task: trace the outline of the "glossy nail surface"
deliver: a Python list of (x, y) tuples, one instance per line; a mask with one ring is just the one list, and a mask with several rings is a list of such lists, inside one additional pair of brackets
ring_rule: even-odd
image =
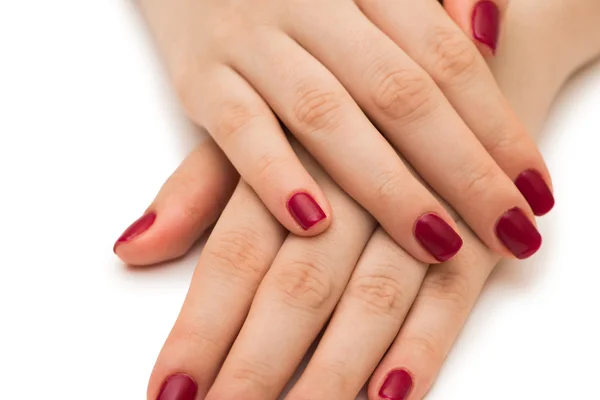
[(515, 184), (529, 204), (535, 215), (540, 216), (544, 215), (550, 211), (555, 205), (555, 199), (550, 189), (539, 172), (532, 170), (526, 170), (519, 175), (515, 181)]
[(487, 46), (495, 53), (500, 33), (500, 12), (498, 6), (492, 1), (481, 1), (475, 5), (472, 17), (472, 27), (474, 39)]
[(288, 201), (288, 209), (294, 218), (303, 229), (307, 230), (327, 217), (321, 207), (317, 203), (309, 194), (301, 192), (293, 195)]
[(436, 214), (430, 213), (422, 216), (418, 219), (415, 225), (414, 234), (417, 239), (424, 248), (438, 261), (443, 262), (448, 260), (454, 256), (462, 247), (463, 241), (456, 231), (440, 217)]
[(539, 250), (543, 239), (535, 227), (520, 208), (513, 208), (505, 213), (498, 221), (496, 227), (496, 233), (498, 237), (511, 252), (519, 259), (524, 259), (529, 257)]
[(133, 223), (128, 227), (114, 244), (113, 251), (115, 250), (118, 245), (128, 242), (134, 239), (149, 229), (155, 221), (156, 217), (156, 214), (152, 212), (144, 215)]
[(195, 400), (197, 392), (197, 385), (191, 377), (181, 374), (177, 374), (171, 376), (165, 380), (157, 398), (157, 400)]
[(413, 384), (411, 375), (406, 370), (396, 370), (391, 372), (386, 379), (379, 392), (379, 396), (383, 399), (392, 400), (404, 400), (408, 398)]

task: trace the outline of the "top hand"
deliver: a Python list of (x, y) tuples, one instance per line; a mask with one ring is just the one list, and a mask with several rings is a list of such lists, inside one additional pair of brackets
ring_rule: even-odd
[[(486, 245), (504, 256), (528, 257), (538, 249), (542, 240), (534, 225), (534, 214), (545, 214), (553, 205), (549, 175), (539, 152), (507, 104), (476, 47), (434, 0), (367, 1), (363, 0), (266, 1), (260, 2), (209, 0), (140, 0), (190, 118), (205, 126), (241, 174), (282, 224), (298, 235), (313, 235), (326, 229), (332, 213), (324, 195), (293, 153), (277, 119), (281, 119), (335, 181), (378, 220), (391, 237), (415, 258), (430, 264), (450, 259), (462, 245), (453, 220), (436, 199), (411, 173), (385, 138), (395, 146), (426, 181), (455, 208)], [(461, 0), (475, 25), (468, 29), (462, 16), (461, 25), (488, 46), (488, 55), (495, 46), (500, 11), (494, 3)], [(456, 11), (461, 2), (445, 2)]]

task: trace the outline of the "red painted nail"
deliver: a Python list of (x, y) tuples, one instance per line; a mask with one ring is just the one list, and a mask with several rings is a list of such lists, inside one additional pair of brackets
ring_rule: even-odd
[(177, 374), (171, 376), (165, 380), (158, 396), (156, 400), (194, 400), (197, 393), (197, 385), (191, 377), (181, 374)]
[(127, 228), (115, 243), (113, 248), (113, 252), (119, 244), (128, 242), (134, 239), (143, 233), (150, 228), (155, 221), (157, 215), (153, 212), (146, 214), (137, 220)]
[(538, 231), (525, 214), (518, 208), (514, 208), (504, 213), (496, 225), (496, 233), (498, 237), (511, 252), (519, 259), (524, 259), (529, 257), (539, 250), (542, 242), (542, 238)]
[(462, 239), (454, 229), (436, 214), (430, 213), (422, 216), (416, 221), (414, 232), (416, 238), (427, 251), (437, 260), (441, 262), (447, 261), (451, 258), (459, 251), (463, 244)]
[(527, 170), (523, 172), (516, 178), (515, 183), (518, 188), (528, 202), (536, 216), (542, 216), (549, 212), (555, 206), (555, 200), (552, 193), (540, 173), (534, 170)]
[(307, 230), (322, 220), (326, 218), (324, 211), (310, 195), (302, 192), (294, 194), (288, 201), (287, 207), (294, 218), (303, 229)]
[(498, 6), (492, 1), (481, 1), (475, 5), (472, 16), (473, 35), (476, 40), (487, 46), (495, 53), (499, 37), (500, 29), (500, 12)]
[(379, 392), (379, 396), (384, 399), (393, 400), (403, 400), (407, 399), (413, 384), (411, 375), (406, 370), (395, 370), (390, 373), (386, 379)]

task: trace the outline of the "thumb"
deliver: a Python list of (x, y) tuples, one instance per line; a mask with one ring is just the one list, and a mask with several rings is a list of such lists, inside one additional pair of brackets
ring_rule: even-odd
[(114, 252), (125, 262), (131, 265), (150, 265), (176, 258), (185, 254), (200, 237), (207, 228), (215, 222), (229, 199), (238, 181), (238, 175), (223, 153), (211, 139), (205, 139), (182, 163), (165, 183), (152, 203), (141, 217), (125, 230), (114, 245)]
[(501, 23), (508, 7), (509, 0), (442, 0), (444, 7), (453, 20), (472, 38), (484, 57), (491, 57), (495, 55), (501, 34)]

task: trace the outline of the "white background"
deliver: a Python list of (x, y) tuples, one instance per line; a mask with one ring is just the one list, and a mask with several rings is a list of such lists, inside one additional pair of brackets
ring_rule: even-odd
[[(114, 240), (146, 207), (162, 183), (197, 140), (182, 117), (132, 4), (125, 1), (0, 1), (0, 399), (144, 399), (147, 379), (159, 350), (181, 305), (199, 249), (180, 262), (144, 271), (132, 271), (121, 264), (111, 251)], [(591, 66), (562, 92), (540, 142), (553, 174), (557, 197), (557, 209), (539, 223), (546, 242), (538, 255), (527, 262), (503, 265), (493, 276), (429, 399), (471, 399), (475, 400), (600, 399), (600, 312), (600, 215), (598, 211), (600, 158), (600, 65)]]

